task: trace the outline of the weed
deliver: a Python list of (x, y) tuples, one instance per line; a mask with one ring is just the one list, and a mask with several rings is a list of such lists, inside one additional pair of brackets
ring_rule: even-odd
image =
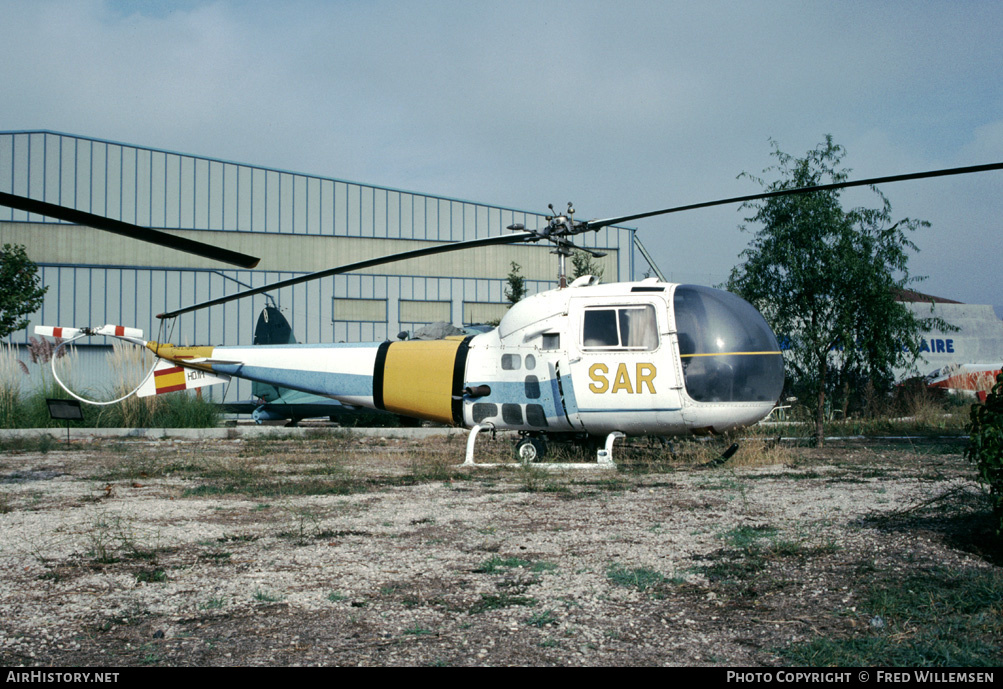
[(999, 606), (1003, 596), (1003, 575), (996, 569), (974, 570), (950, 570), (943, 568), (932, 568), (916, 572), (900, 580), (886, 580), (870, 583), (858, 613), (868, 624), (860, 625), (864, 631), (849, 637), (820, 637), (779, 650), (781, 654), (791, 664), (818, 666), (908, 666), (915, 667), (948, 666), (998, 666), (1000, 661), (999, 639), (1003, 633), (1003, 609)]
[(403, 633), (407, 635), (419, 636), (434, 635), (435, 633), (434, 631), (418, 625), (404, 629)]
[(34, 452), (45, 454), (56, 449), (77, 450), (81, 448), (73, 445), (61, 445), (59, 440), (46, 431), (32, 436), (10, 436), (0, 437), (0, 452), (13, 454), (17, 453)]
[(282, 531), (277, 534), (280, 538), (290, 538), (301, 545), (306, 543), (310, 540), (320, 537), (329, 537), (330, 531), (325, 532), (320, 529), (320, 517), (309, 509), (293, 509), (294, 529)]
[(338, 592), (332, 592), (327, 595), (327, 600), (331, 602), (340, 602), (348, 599), (348, 597)]
[(218, 610), (223, 608), (225, 604), (224, 598), (214, 597), (200, 604), (199, 608), (203, 610)]
[(455, 464), (450, 462), (442, 455), (419, 452), (410, 461), (408, 478), (414, 483), (425, 483), (437, 481), (469, 480), (469, 475), (462, 471), (458, 470)]
[(481, 594), (479, 601), (472, 606), (468, 611), (471, 615), (491, 610), (514, 606), (520, 606), (531, 607), (535, 605), (536, 601), (533, 597), (503, 594), (499, 595)]
[(727, 532), (723, 535), (723, 539), (731, 546), (739, 549), (746, 550), (755, 545), (760, 539), (772, 537), (778, 532), (778, 528), (767, 525), (761, 525), (759, 526), (745, 526), (737, 527)]
[(532, 562), (515, 557), (504, 558), (496, 556), (487, 560), (477, 568), (473, 570), (476, 573), (482, 573), (495, 574), (500, 572), (505, 569), (524, 568), (528, 568), (532, 566)]
[(231, 535), (225, 534), (216, 539), (220, 543), (241, 542), (252, 542), (258, 540), (259, 536), (251, 534), (239, 534)]
[(609, 568), (606, 574), (608, 580), (617, 586), (632, 588), (644, 591), (664, 585), (667, 581), (663, 575), (653, 570), (642, 568), (630, 569), (617, 565)]
[(120, 517), (101, 514), (97, 518), (91, 530), (86, 533), (89, 547), (88, 553), (97, 563), (108, 564), (118, 562), (121, 558), (130, 555), (139, 551), (131, 525)]
[(477, 568), (473, 570), (476, 573), (498, 574), (504, 570), (517, 569), (525, 569), (533, 573), (540, 573), (554, 571), (558, 568), (556, 564), (544, 561), (531, 561), (516, 557), (502, 558), (504, 557), (495, 556), (485, 561)]
[(541, 628), (549, 625), (556, 624), (558, 621), (552, 610), (544, 610), (524, 620), (525, 624)]
[[(709, 580), (737, 584), (758, 574), (773, 561), (784, 558), (805, 558), (835, 553), (839, 548), (835, 540), (820, 534), (817, 529), (804, 536), (798, 529), (790, 535), (782, 535), (778, 528), (768, 525), (735, 527), (720, 536), (730, 546), (710, 556), (712, 564), (698, 568)], [(747, 589), (743, 595), (755, 594), (754, 590)], [(784, 582), (773, 582), (780, 586)]]
[(518, 475), (522, 482), (523, 490), (530, 492), (557, 493), (568, 493), (569, 489), (567, 485), (559, 480), (552, 471), (538, 468), (528, 464), (520, 467)]
[(744, 486), (742, 482), (734, 478), (719, 478), (709, 482), (705, 482), (697, 487), (707, 490), (723, 490), (744, 492)]
[(258, 588), (253, 595), (254, 599), (260, 602), (280, 602), (283, 598), (278, 595)]
[(135, 576), (138, 583), (161, 583), (169, 580), (165, 571), (161, 569), (155, 569), (153, 570), (146, 570), (137, 572)]

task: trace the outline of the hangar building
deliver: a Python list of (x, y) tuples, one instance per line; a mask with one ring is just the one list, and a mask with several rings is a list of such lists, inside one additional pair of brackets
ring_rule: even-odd
[[(283, 310), (300, 342), (379, 341), (439, 320), (464, 325), (499, 319), (508, 306), (504, 293), (513, 262), (519, 265), (530, 294), (553, 287), (557, 262), (547, 245), (506, 245), (435, 255), (327, 278), (181, 316), (171, 331), (159, 334), (156, 314), (237, 291), (356, 261), (434, 245), (504, 234), (513, 222), (531, 229), (546, 225), (543, 214), (144, 147), (47, 131), (0, 132), (0, 190), (172, 233), (260, 257), (257, 269), (245, 270), (86, 227), (0, 206), (0, 243), (24, 244), (50, 291), (26, 330), (13, 334), (8, 341), (23, 348), (35, 324), (78, 326), (111, 323), (142, 328), (146, 338), (183, 344), (250, 344), (258, 315), (270, 300)], [(611, 227), (576, 237), (576, 243), (608, 253), (601, 261), (606, 282), (633, 277), (635, 238), (632, 229)], [(107, 355), (112, 345), (103, 338), (89, 338), (77, 347), (83, 387), (97, 390), (108, 377)], [(234, 380), (226, 393), (227, 401), (250, 398), (250, 383)]]
[(992, 366), (998, 369), (1003, 363), (1003, 322), (995, 314), (992, 305), (972, 305), (908, 290), (901, 293), (898, 298), (919, 318), (940, 318), (955, 329), (949, 330), (933, 329), (926, 333), (920, 344), (920, 357), (911, 370), (899, 370), (899, 376), (904, 378), (915, 374), (930, 375), (960, 364), (971, 364)]

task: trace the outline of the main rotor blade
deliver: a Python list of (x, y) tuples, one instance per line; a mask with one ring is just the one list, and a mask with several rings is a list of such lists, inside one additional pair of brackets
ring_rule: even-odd
[(597, 230), (608, 226), (659, 215), (720, 205), (732, 204), (790, 195), (802, 194), (846, 188), (926, 178), (982, 172), (1003, 169), (1003, 162), (997, 163), (882, 177), (767, 192), (669, 208), (648, 212), (600, 220), (589, 221), (584, 224), (583, 230)]
[(245, 268), (253, 268), (259, 263), (258, 258), (212, 245), (110, 218), (38, 200), (6, 193), (0, 191), (0, 205), (110, 232), (124, 236)]
[(508, 235), (496, 236), (438, 245), (365, 260), (292, 278), (207, 301), (158, 315), (160, 319), (173, 318), (183, 314), (250, 296), (326, 277), (398, 261), (454, 251), (493, 245), (515, 243), (525, 241), (535, 241), (542, 238), (537, 234), (529, 231), (515, 233)]

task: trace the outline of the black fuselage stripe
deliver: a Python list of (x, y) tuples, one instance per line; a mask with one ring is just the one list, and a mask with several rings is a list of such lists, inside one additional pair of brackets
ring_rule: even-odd
[(457, 350), (454, 365), (452, 384), (452, 396), (451, 409), (454, 425), (463, 426), (463, 390), (464, 386), (466, 362), (469, 350), (469, 344), (473, 337), (473, 335), (464, 339)]
[(384, 399), (384, 376), (386, 365), (386, 361), (389, 348), (392, 343), (388, 341), (381, 344), (378, 349), (374, 364), (373, 379), (373, 396), (374, 406), (378, 409), (385, 410)]

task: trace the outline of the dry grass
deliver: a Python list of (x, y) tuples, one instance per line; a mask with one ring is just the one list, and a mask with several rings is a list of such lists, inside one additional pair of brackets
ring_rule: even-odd
[[(153, 356), (148, 350), (115, 339), (111, 353), (106, 354), (108, 365), (115, 375), (113, 398), (120, 398), (138, 387), (153, 364)], [(161, 400), (156, 396), (141, 398), (134, 395), (120, 402), (118, 412), (121, 416), (123, 427), (139, 427), (146, 423), (155, 415)]]
[(0, 427), (9, 428), (16, 425), (16, 417), (21, 395), (21, 388), (23, 380), (27, 372), (27, 367), (17, 356), (15, 348), (7, 344), (0, 344)]

